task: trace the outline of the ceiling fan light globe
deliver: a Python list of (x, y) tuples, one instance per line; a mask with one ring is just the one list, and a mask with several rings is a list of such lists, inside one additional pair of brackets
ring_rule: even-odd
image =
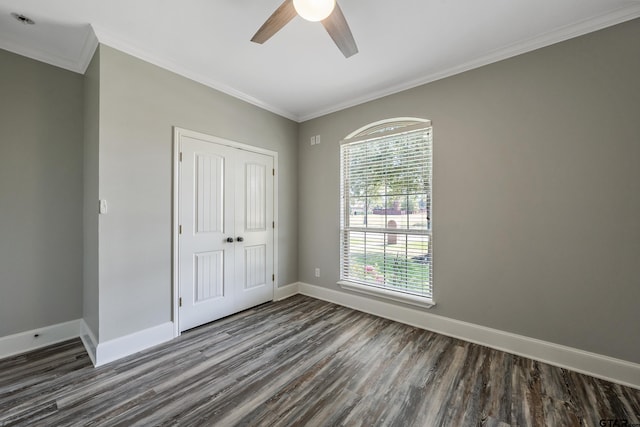
[(324, 20), (333, 12), (336, 2), (335, 0), (293, 0), (293, 4), (296, 11), (301, 17), (309, 21), (315, 22)]

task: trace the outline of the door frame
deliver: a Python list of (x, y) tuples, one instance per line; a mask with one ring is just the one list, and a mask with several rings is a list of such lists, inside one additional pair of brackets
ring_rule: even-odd
[[(273, 165), (274, 171), (278, 172), (278, 152), (234, 141), (211, 135), (174, 126), (173, 131), (173, 157), (172, 164), (173, 168), (172, 227), (172, 319), (174, 327), (174, 338), (181, 334), (179, 326), (179, 269), (179, 232), (180, 220), (179, 216), (180, 198), (180, 143), (183, 136), (242, 150), (270, 156), (273, 158)], [(273, 218), (275, 225), (273, 232), (273, 273), (275, 277), (273, 281), (274, 298), (278, 283), (278, 232), (279, 228), (278, 215), (278, 179), (275, 175), (273, 185)]]

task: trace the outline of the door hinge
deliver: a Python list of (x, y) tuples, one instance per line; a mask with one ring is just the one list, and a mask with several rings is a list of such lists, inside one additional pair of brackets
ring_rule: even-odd
[(179, 152), (179, 161), (182, 162), (183, 158), (183, 153), (181, 152)]
[(182, 234), (182, 225), (179, 225), (179, 234)]
[(276, 229), (275, 228), (275, 221), (273, 221), (272, 224), (272, 228)]
[(275, 274), (272, 274), (272, 281), (275, 281)]
[(275, 169), (272, 169), (272, 175), (275, 176)]
[(182, 307), (182, 299), (180, 296), (179, 301), (179, 307)]

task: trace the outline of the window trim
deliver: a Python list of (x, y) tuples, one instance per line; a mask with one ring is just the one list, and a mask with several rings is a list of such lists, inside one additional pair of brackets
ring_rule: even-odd
[(341, 288), (362, 294), (373, 296), (424, 308), (430, 308), (436, 305), (435, 301), (431, 298), (426, 297), (413, 294), (405, 293), (400, 291), (368, 285), (364, 285), (359, 283), (343, 280), (336, 282)]
[[(393, 135), (409, 132), (426, 128), (432, 128), (431, 120), (405, 117), (382, 120), (372, 123), (356, 130), (340, 141), (340, 146)], [(379, 287), (372, 284), (364, 284), (348, 280), (342, 279), (342, 268), (340, 268), (340, 280), (336, 283), (343, 289), (362, 294), (402, 303), (421, 308), (430, 308), (436, 305), (433, 296), (434, 285), (431, 279), (432, 293), (430, 297), (400, 291), (394, 289)], [(340, 208), (340, 226), (339, 231), (341, 235), (340, 239), (341, 243), (344, 230), (342, 225), (345, 213)], [(430, 198), (431, 196), (431, 216), (433, 216), (433, 180), (432, 176)], [(339, 261), (342, 267), (344, 260), (343, 249), (341, 244)], [(427, 232), (433, 245), (433, 230)], [(341, 177), (340, 184), (340, 195), (344, 191)], [(433, 259), (432, 257), (430, 274), (433, 274)], [(340, 159), (342, 175), (342, 153)], [(341, 207), (345, 201), (340, 200)], [(433, 135), (433, 128), (430, 133)]]
[[(359, 132), (352, 137), (348, 137), (340, 141), (340, 145), (351, 144), (372, 139), (382, 138), (399, 134), (406, 133), (431, 127), (431, 122), (428, 121), (404, 125), (405, 122), (399, 122), (395, 120), (391, 122), (384, 121), (374, 126), (369, 126), (363, 131)], [(380, 128), (384, 129), (385, 125), (390, 126), (395, 124), (400, 124), (400, 126), (393, 127), (392, 129), (381, 131), (376, 130)]]

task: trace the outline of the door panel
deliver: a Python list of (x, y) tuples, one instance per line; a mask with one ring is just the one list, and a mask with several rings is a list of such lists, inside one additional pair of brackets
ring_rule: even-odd
[(247, 289), (267, 285), (266, 251), (266, 245), (259, 245), (257, 246), (245, 247), (244, 261), (245, 269), (245, 275), (244, 288)]
[(245, 170), (245, 188), (246, 202), (244, 210), (245, 217), (246, 231), (264, 231), (266, 227), (266, 166), (262, 164), (247, 163)]
[(233, 313), (235, 295), (229, 288), (233, 280), (234, 245), (226, 242), (227, 234), (225, 230), (234, 228), (234, 210), (232, 192), (225, 190), (224, 185), (231, 173), (229, 166), (232, 154), (226, 146), (214, 151), (211, 143), (183, 136), (181, 140), (182, 160), (181, 164), (179, 216), (183, 231), (179, 241), (179, 287), (182, 304), (179, 316), (180, 330), (185, 330)]
[(215, 251), (206, 253), (194, 254), (194, 259), (195, 263), (194, 270), (195, 274), (194, 281), (194, 291), (195, 293), (194, 300), (195, 304), (212, 299), (219, 298), (224, 296), (224, 279), (223, 275), (224, 269), (224, 251)]
[(179, 165), (179, 202), (178, 215), (183, 232), (179, 237), (178, 250), (178, 287), (182, 303), (179, 314), (179, 329), (183, 331), (273, 299), (273, 177), (273, 157), (236, 148), (193, 137), (182, 135), (178, 145), (183, 158)]
[(266, 155), (244, 151), (238, 160), (236, 193), (244, 195), (235, 199), (236, 211), (240, 213), (236, 218), (236, 231), (243, 238), (242, 242), (236, 244), (236, 277), (241, 284), (237, 304), (240, 309), (248, 308), (273, 299), (273, 209), (273, 158)]
[(207, 153), (195, 153), (195, 184), (196, 206), (195, 211), (196, 215), (195, 220), (195, 232), (224, 232), (224, 214), (223, 186), (224, 180), (224, 158), (218, 155), (214, 155)]

